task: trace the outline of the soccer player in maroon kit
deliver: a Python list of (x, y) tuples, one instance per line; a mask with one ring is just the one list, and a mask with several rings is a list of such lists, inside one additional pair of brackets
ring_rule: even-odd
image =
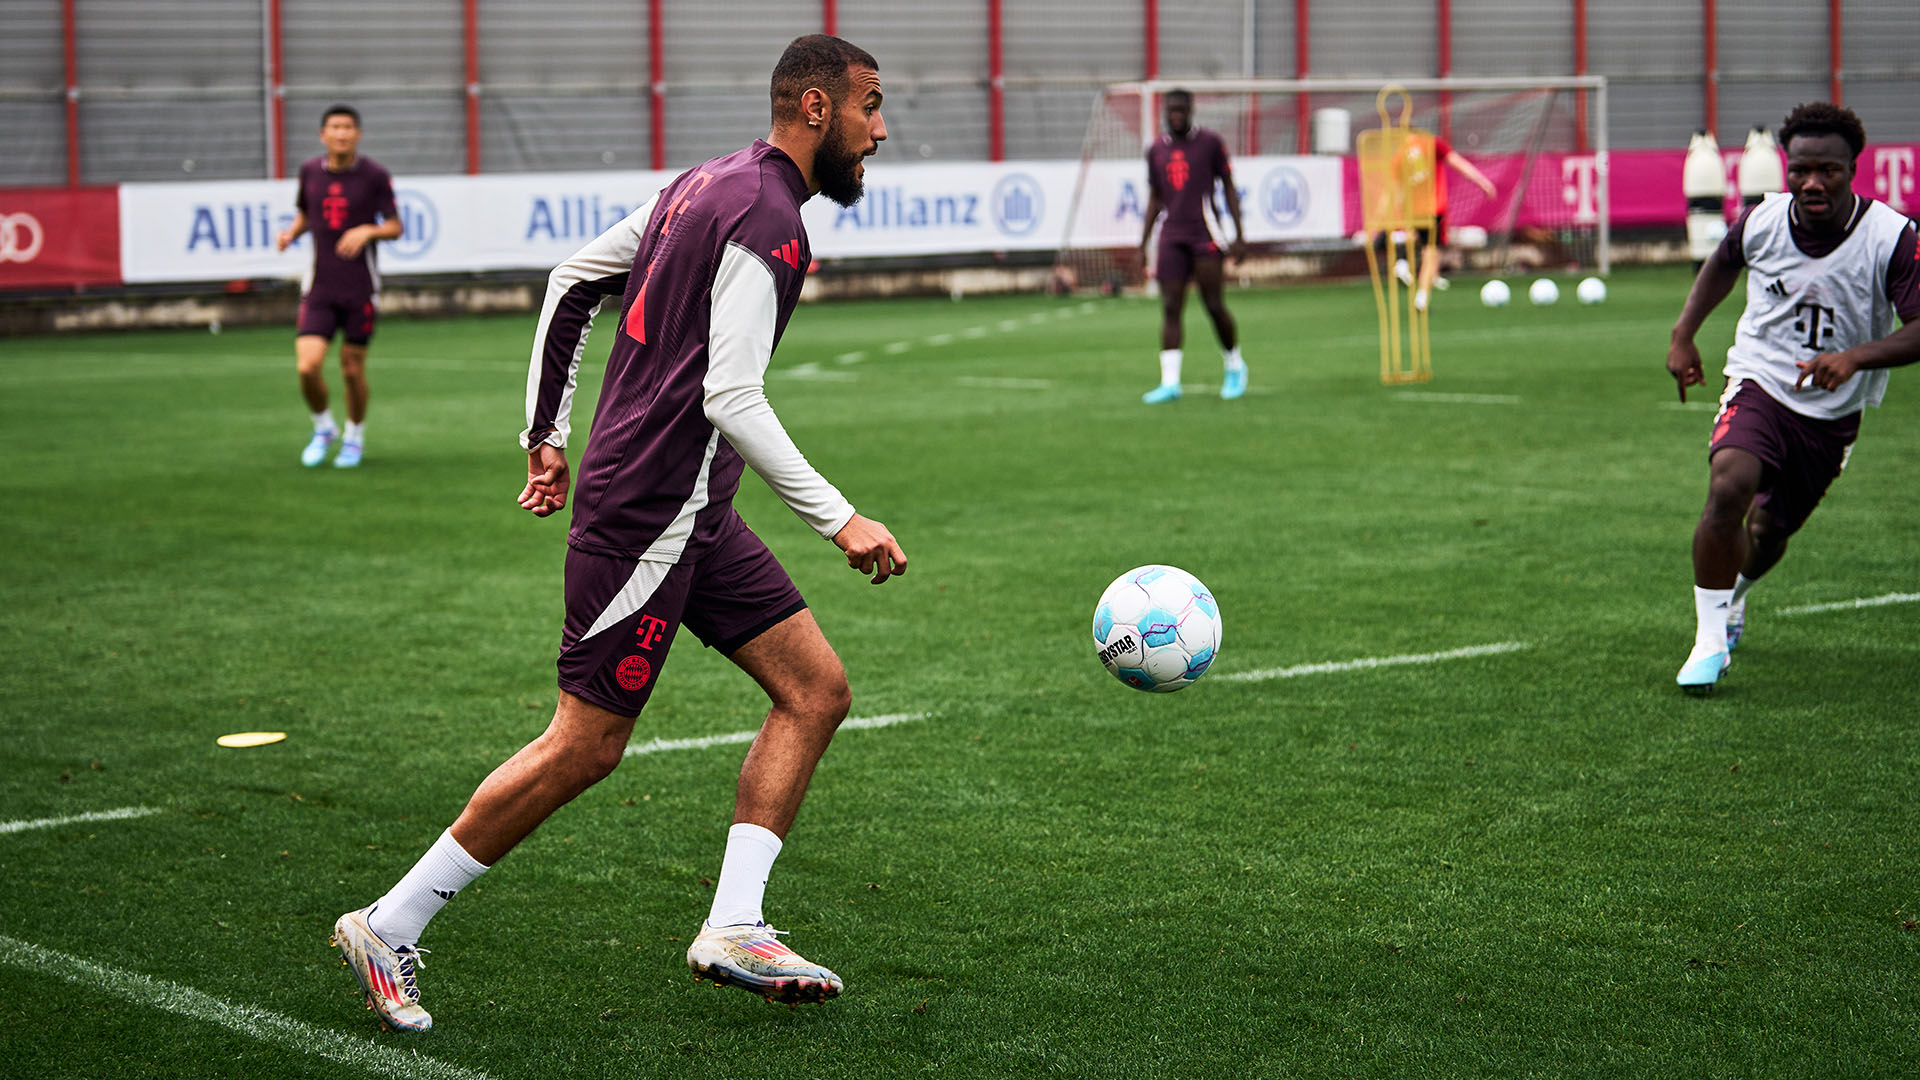
[[(399, 239), (404, 229), (397, 213), (390, 173), (375, 162), (356, 153), (362, 130), (356, 109), (337, 104), (324, 113), (320, 139), (327, 152), (301, 165), (294, 221), (278, 235), (277, 248), (282, 252), (305, 232), (313, 234), (314, 260), (303, 282), (296, 341), (296, 357), (301, 391), (313, 415), (313, 433), (301, 456), (302, 465), (317, 466), (336, 439), (342, 444), (333, 464), (344, 469), (361, 464), (364, 442), (364, 425), (369, 395), (364, 365), (378, 302), (377, 241)], [(337, 330), (343, 338), (340, 356), (349, 418), (343, 438), (335, 423), (322, 370), (330, 342)]]
[(1153, 264), (1163, 300), (1159, 385), (1142, 396), (1149, 405), (1179, 400), (1185, 295), (1189, 279), (1196, 283), (1223, 350), (1225, 372), (1220, 397), (1231, 400), (1244, 395), (1248, 373), (1237, 344), (1237, 328), (1224, 303), (1222, 250), (1204, 215), (1218, 182), (1236, 230), (1229, 252), (1236, 261), (1244, 256), (1244, 233), (1239, 196), (1233, 181), (1224, 142), (1216, 132), (1192, 126), (1193, 100), (1188, 90), (1171, 90), (1166, 96), (1164, 110), (1166, 132), (1146, 152), (1150, 193), (1140, 246), (1142, 265), (1146, 264), (1148, 242), (1163, 209), (1166, 214)]
[[(555, 811), (615, 769), (682, 623), (752, 676), (771, 698), (771, 709), (742, 766), (731, 830), (711, 910), (687, 954), (694, 974), (788, 1003), (822, 1001), (841, 993), (841, 979), (783, 946), (761, 916), (765, 883), (818, 761), (851, 703), (845, 671), (786, 573), (730, 502), (748, 464), (803, 519), (877, 585), (906, 570), (906, 556), (885, 526), (862, 515), (800, 455), (765, 399), (763, 375), (797, 302), (811, 255), (799, 208), (815, 191), (848, 206), (861, 196), (864, 158), (886, 137), (877, 64), (869, 54), (838, 38), (814, 35), (794, 40), (772, 73), (772, 131), (766, 140), (692, 169), (552, 272), (528, 379), (528, 477), (519, 505), (543, 518), (575, 502), (565, 570), (566, 613), (559, 660), (560, 702), (548, 730), (487, 777), (456, 821), (402, 880), (374, 905), (340, 917), (334, 939), (385, 1023), (411, 1031), (430, 1027), (415, 984), (419, 934), (438, 909)], [(572, 394), (590, 319), (605, 301), (617, 298), (622, 313), (576, 487), (566, 455)]]

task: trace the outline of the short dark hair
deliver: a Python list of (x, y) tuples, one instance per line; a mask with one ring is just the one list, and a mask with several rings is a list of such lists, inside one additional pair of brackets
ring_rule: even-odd
[(1177, 88), (1166, 92), (1165, 97), (1166, 101), (1170, 103), (1177, 99), (1185, 101), (1190, 106), (1193, 101), (1193, 96), (1191, 92), (1182, 88)]
[(1827, 102), (1798, 104), (1787, 116), (1778, 134), (1779, 145), (1785, 150), (1792, 137), (1800, 136), (1837, 135), (1844, 139), (1856, 159), (1866, 146), (1866, 138), (1862, 122), (1852, 110)]
[(345, 104), (336, 104), (331, 106), (322, 115), (321, 128), (325, 127), (327, 123), (333, 116), (342, 115), (349, 117), (357, 128), (362, 126), (360, 115), (355, 108)]
[(787, 47), (772, 73), (770, 91), (772, 119), (776, 125), (797, 119), (801, 98), (809, 88), (818, 88), (825, 92), (837, 107), (850, 91), (849, 67), (860, 66), (878, 71), (877, 61), (866, 51), (841, 38), (822, 34), (813, 34), (794, 39)]

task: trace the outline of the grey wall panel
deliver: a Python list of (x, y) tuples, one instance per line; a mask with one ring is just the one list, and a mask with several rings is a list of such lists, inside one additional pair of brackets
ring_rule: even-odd
[(1159, 5), (1160, 69), (1163, 77), (1197, 76), (1206, 77), (1235, 77), (1245, 74), (1243, 49), (1245, 5), (1234, 0), (1161, 0)]
[(990, 154), (987, 91), (982, 87), (937, 87), (906, 92), (896, 89), (888, 90), (882, 110), (889, 136), (874, 160), (885, 162), (957, 162), (986, 160)]
[(64, 101), (24, 101), (0, 100), (0, 130), (6, 133), (7, 152), (0, 156), (0, 185), (45, 185), (64, 184), (67, 179), (65, 108)]
[[(359, 150), (388, 168), (394, 175), (461, 173), (466, 167), (466, 126), (464, 97), (451, 88), (441, 93), (410, 92), (406, 95), (365, 93), (336, 95), (361, 112), (364, 135)], [(285, 143), (287, 176), (295, 174), (300, 163), (323, 152), (318, 136), (321, 113), (337, 99), (333, 94), (325, 97), (289, 94), (286, 109), (288, 129)]]
[(1512, 0), (1454, 0), (1452, 37), (1453, 73), (1457, 75), (1564, 75), (1574, 72), (1572, 3), (1517, 3)]
[(504, 172), (650, 168), (649, 100), (637, 94), (624, 97), (542, 96), (537, 95), (485, 96), (482, 101), (482, 167), (485, 172)]
[(1860, 117), (1870, 142), (1920, 142), (1920, 109), (1916, 109), (1916, 100), (1920, 100), (1920, 86), (1913, 81), (1884, 79), (1849, 79), (1844, 89), (1844, 103)]
[(884, 85), (922, 79), (976, 80), (984, 87), (989, 66), (986, 6), (982, 0), (937, 0), (907, 5), (876, 0), (842, 0), (838, 5), (838, 34), (870, 52), (879, 63)]
[(1292, 4), (1266, 0), (1256, 10), (1255, 28), (1256, 46), (1256, 74), (1265, 77), (1291, 78), (1296, 76), (1296, 19)]
[(1436, 6), (1433, 0), (1369, 0), (1363, 4), (1349, 0), (1310, 0), (1309, 21), (1312, 75), (1430, 76), (1437, 72)]
[(184, 103), (165, 99), (83, 99), (80, 110), (82, 174), (84, 182), (211, 180), (256, 177), (266, 175), (263, 108), (259, 99), (200, 99)]
[(1799, 103), (1825, 100), (1828, 96), (1828, 86), (1825, 79), (1785, 78), (1763, 81), (1721, 80), (1718, 107), (1719, 130), (1715, 134), (1722, 147), (1744, 146), (1748, 130), (1756, 125), (1776, 130), (1787, 113)]
[(1703, 17), (1700, 3), (1672, 3), (1667, 0), (1610, 0), (1589, 4), (1589, 71), (1612, 76), (1641, 75), (1699, 75), (1703, 66)]
[[(722, 5), (694, 0), (666, 0), (664, 12), (665, 78), (675, 85), (707, 89), (719, 87), (749, 89), (758, 94), (761, 110), (758, 134), (764, 134), (770, 74), (791, 39), (821, 30), (821, 9), (818, 3), (803, 3), (790, 0), (730, 0)], [(670, 130), (670, 149), (677, 135), (684, 135), (687, 145), (721, 145), (697, 132), (680, 133)], [(702, 155), (683, 164), (694, 164), (713, 155)]]
[(1006, 136), (1006, 157), (1011, 160), (1078, 158), (1098, 94), (1093, 88), (1043, 88), (1039, 89), (1009, 89), (1005, 96)]
[(1685, 149), (1692, 133), (1700, 127), (1704, 113), (1704, 84), (1694, 77), (1683, 82), (1648, 81), (1610, 82), (1608, 89), (1610, 148), (1615, 149)]
[(1897, 76), (1920, 80), (1920, 16), (1911, 0), (1845, 0), (1842, 17), (1843, 69), (1849, 73), (1858, 73), (1860, 77), (1882, 79)]
[(265, 66), (261, 4), (256, 0), (78, 0), (76, 7), (76, 56), (81, 82), (90, 91), (130, 88), (196, 88), (219, 87), (259, 88)]
[(770, 130), (770, 105), (765, 89), (755, 88), (734, 91), (716, 90), (669, 91), (666, 104), (667, 126), (666, 165), (669, 169), (683, 170), (715, 157), (743, 148), (757, 138), (764, 138)]
[(1005, 71), (1009, 79), (1052, 79), (1083, 78), (1099, 83), (1141, 78), (1144, 74), (1144, 4), (1138, 0), (1005, 0), (1003, 7)]
[(1827, 5), (1803, 0), (1741, 0), (1718, 7), (1718, 62), (1723, 78), (1743, 78), (1818, 75), (1823, 78), (1829, 67), (1829, 15)]
[(53, 94), (64, 93), (63, 21), (60, 0), (9, 0), (4, 18), (0, 20), (0, 86), (9, 90), (38, 91)]
[(633, 0), (570, 0), (563, 4), (531, 4), (521, 0), (478, 0), (479, 64), (482, 84), (516, 88), (597, 85), (628, 91), (646, 86), (648, 76), (647, 4)]
[(283, 0), (285, 78), (289, 86), (321, 96), (392, 87), (458, 88), (464, 85), (465, 72), (462, 0)]

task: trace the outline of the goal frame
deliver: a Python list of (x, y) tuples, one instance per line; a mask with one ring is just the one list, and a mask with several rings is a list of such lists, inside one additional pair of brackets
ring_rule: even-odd
[(1156, 105), (1162, 95), (1178, 88), (1197, 94), (1272, 93), (1370, 93), (1392, 84), (1412, 93), (1477, 92), (1514, 92), (1530, 90), (1577, 90), (1591, 95), (1590, 138), (1595, 159), (1596, 269), (1603, 278), (1610, 273), (1610, 167), (1607, 78), (1599, 75), (1563, 75), (1559, 76), (1423, 77), (1394, 77), (1390, 76), (1278, 78), (1242, 77), (1159, 78), (1116, 82), (1104, 87), (1093, 103), (1093, 116), (1081, 154), (1081, 170), (1067, 214), (1069, 235), (1063, 238), (1063, 250), (1069, 243), (1093, 150), (1091, 136), (1108, 95), (1133, 92), (1139, 96), (1142, 150), (1152, 142), (1157, 126)]

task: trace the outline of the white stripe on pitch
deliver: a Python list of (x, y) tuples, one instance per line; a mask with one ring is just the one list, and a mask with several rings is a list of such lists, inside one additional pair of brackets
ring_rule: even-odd
[(1920, 594), (1910, 593), (1891, 593), (1880, 596), (1836, 602), (1823, 603), (1778, 609), (1772, 613), (1779, 616), (1788, 616), (1840, 610), (1849, 610), (1905, 603), (1920, 602)]
[(1396, 400), (1438, 403), (1497, 405), (1512, 405), (1522, 403), (1522, 398), (1516, 395), (1449, 393), (1403, 391), (1392, 395)]
[(1243, 672), (1223, 673), (1218, 678), (1228, 681), (1258, 681), (1395, 666), (1421, 664), (1509, 653), (1530, 648), (1530, 643), (1509, 641), (1461, 648), (1448, 651), (1308, 664)]
[[(634, 756), (674, 750), (701, 749), (715, 746), (750, 742), (758, 735), (758, 729), (754, 730), (691, 738), (671, 740), (656, 739), (630, 745), (624, 750), (624, 756)], [(840, 726), (840, 730), (878, 728), (926, 718), (927, 712), (891, 714), (844, 720)]]
[(485, 1080), (487, 1074), (442, 1062), (410, 1050), (402, 1050), (283, 1016), (253, 1005), (226, 1002), (184, 985), (100, 964), (0, 934), (0, 963), (59, 978), (87, 989), (104, 992), (138, 1004), (224, 1027), (246, 1036), (394, 1080)]
[(159, 809), (144, 807), (129, 807), (112, 810), (86, 813), (68, 816), (31, 820), (21, 820), (0, 823), (0, 834), (7, 834), (34, 829), (55, 827), (69, 824), (118, 820), (142, 817), (160, 813)]

